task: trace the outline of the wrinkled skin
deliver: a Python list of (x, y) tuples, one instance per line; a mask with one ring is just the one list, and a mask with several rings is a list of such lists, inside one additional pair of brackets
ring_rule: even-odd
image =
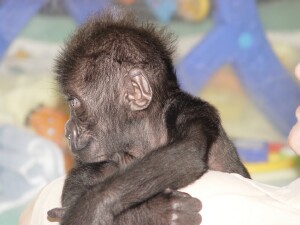
[(246, 177), (250, 177), (238, 156), (235, 148), (223, 129), (217, 110), (207, 102), (189, 95), (180, 90), (171, 58), (172, 49), (170, 36), (150, 24), (142, 25), (137, 24), (137, 20), (129, 15), (108, 14), (90, 20), (78, 30), (66, 44), (65, 48), (58, 59), (56, 67), (57, 79), (70, 107), (70, 119), (66, 126), (66, 134), (76, 161), (75, 167), (70, 173), (64, 187), (62, 199), (63, 210), (57, 209), (48, 213), (62, 216), (62, 225), (103, 225), (116, 224), (156, 224), (191, 224), (197, 224), (200, 220), (200, 202), (183, 193), (173, 192), (166, 194), (166, 190), (177, 190), (200, 178), (208, 169), (238, 173)]

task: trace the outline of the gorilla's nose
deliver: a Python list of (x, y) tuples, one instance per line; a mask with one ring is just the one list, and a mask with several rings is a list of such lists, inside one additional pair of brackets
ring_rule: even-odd
[(72, 135), (72, 130), (74, 130), (74, 123), (70, 120), (69, 119), (65, 125), (65, 136), (70, 142), (74, 137)]
[(68, 121), (65, 127), (65, 137), (69, 140), (69, 144), (72, 151), (73, 152), (75, 153), (85, 148), (86, 148), (89, 143), (90, 139), (88, 135), (82, 134), (81, 135), (80, 130), (78, 127), (74, 122), (70, 121)]

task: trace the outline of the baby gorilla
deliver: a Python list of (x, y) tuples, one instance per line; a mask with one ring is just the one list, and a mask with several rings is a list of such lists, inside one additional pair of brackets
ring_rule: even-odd
[(242, 164), (232, 143), (228, 138), (222, 126), (216, 109), (208, 103), (185, 93), (179, 88), (171, 56), (173, 51), (171, 36), (149, 24), (138, 24), (136, 19), (127, 13), (117, 15), (107, 13), (92, 19), (82, 26), (78, 30), (66, 44), (65, 48), (57, 61), (56, 69), (58, 82), (70, 105), (70, 119), (66, 125), (66, 134), (76, 161), (75, 167), (69, 174), (64, 187), (62, 199), (63, 209), (54, 209), (48, 213), (53, 216), (62, 216), (62, 225), (132, 224), (200, 224), (199, 212), (201, 205), (199, 201), (183, 193), (172, 191), (183, 187), (198, 179), (209, 169), (237, 173), (247, 177), (251, 177)]

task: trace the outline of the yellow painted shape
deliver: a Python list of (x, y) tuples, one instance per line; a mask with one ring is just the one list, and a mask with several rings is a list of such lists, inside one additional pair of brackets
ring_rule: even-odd
[(297, 166), (297, 160), (295, 157), (291, 157), (289, 158), (280, 160), (280, 161), (271, 162), (263, 163), (244, 163), (244, 164), (250, 173), (258, 173), (269, 172), (286, 169), (289, 169)]

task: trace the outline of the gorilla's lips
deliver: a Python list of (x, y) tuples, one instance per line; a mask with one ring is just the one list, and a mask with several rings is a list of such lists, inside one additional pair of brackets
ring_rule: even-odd
[(71, 149), (73, 153), (76, 153), (80, 151), (85, 151), (83, 150), (88, 149), (88, 147), (91, 141), (89, 140), (91, 139), (84, 140), (80, 138), (76, 139), (71, 138), (71, 140), (69, 140), (69, 144)]

